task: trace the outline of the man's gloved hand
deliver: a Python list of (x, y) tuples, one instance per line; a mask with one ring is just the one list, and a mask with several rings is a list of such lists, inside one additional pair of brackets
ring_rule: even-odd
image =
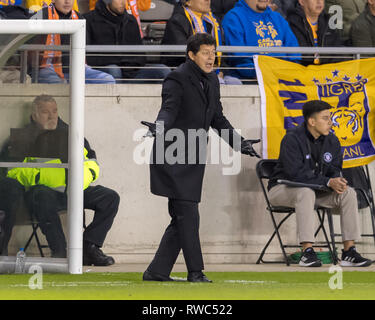
[(157, 135), (155, 134), (162, 135), (164, 134), (164, 122), (162, 121), (156, 121), (155, 123), (151, 123), (146, 121), (141, 121), (141, 125), (142, 124), (148, 127), (149, 130), (144, 137), (154, 137)]
[(156, 123), (152, 123), (144, 121), (141, 121), (141, 125), (142, 124), (148, 127), (149, 131), (146, 133), (145, 137), (155, 137), (156, 135)]
[(254, 150), (252, 145), (261, 141), (262, 140), (259, 139), (255, 140), (243, 140), (241, 143), (241, 153), (244, 154), (257, 157), (260, 158), (259, 154)]

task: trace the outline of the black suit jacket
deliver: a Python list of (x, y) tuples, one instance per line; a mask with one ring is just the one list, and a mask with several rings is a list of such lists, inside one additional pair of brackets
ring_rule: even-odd
[[(201, 133), (207, 133), (209, 126), (218, 130), (218, 134), (223, 135), (221, 129), (229, 129), (226, 141), (236, 150), (240, 150), (240, 142), (236, 145), (232, 143), (242, 139), (234, 130), (231, 124), (224, 116), (220, 99), (220, 87), (216, 74), (212, 72), (202, 80), (203, 72), (193, 61), (189, 60), (170, 73), (164, 81), (162, 92), (162, 105), (156, 121), (163, 121), (167, 137), (168, 130), (175, 129), (185, 138), (184, 144), (185, 148), (174, 154), (179, 163), (169, 163), (165, 153), (172, 150), (176, 144), (176, 137), (171, 141), (163, 141), (164, 145), (158, 148), (158, 140), (165, 137), (157, 135), (153, 147), (152, 162), (150, 166), (151, 192), (158, 195), (174, 199), (195, 201), (200, 203), (205, 164), (206, 147), (208, 140), (203, 134), (200, 138), (188, 138), (190, 129), (200, 130)], [(165, 163), (156, 163), (156, 160), (161, 160)], [(169, 130), (169, 134), (174, 132)]]

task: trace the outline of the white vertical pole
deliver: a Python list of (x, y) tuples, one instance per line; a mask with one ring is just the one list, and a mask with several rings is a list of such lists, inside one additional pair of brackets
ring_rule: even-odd
[(85, 29), (85, 22), (82, 27), (72, 34), (71, 43), (70, 85), (70, 114), (69, 137), (69, 163), (68, 186), (68, 230), (69, 234), (68, 241), (68, 263), (69, 273), (74, 274), (82, 274), (82, 251), (83, 207), (83, 161), (84, 139), (84, 111), (85, 89), (85, 38), (86, 34)]

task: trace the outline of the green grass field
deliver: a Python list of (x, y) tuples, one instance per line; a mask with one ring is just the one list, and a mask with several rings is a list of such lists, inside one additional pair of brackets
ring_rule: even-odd
[[(198, 283), (191, 283), (184, 281), (159, 283), (161, 282), (142, 282), (142, 273), (87, 273), (80, 275), (58, 274), (43, 274), (43, 289), (29, 289), (30, 274), (15, 275), (15, 274), (0, 275), (0, 299), (18, 299), (22, 300), (33, 299), (57, 299), (76, 300), (97, 299), (104, 300), (108, 299), (115, 300), (170, 300), (198, 300), (202, 299), (213, 300), (258, 300), (289, 299), (293, 300), (306, 299), (323, 300), (355, 299), (362, 300), (375, 299), (375, 278), (373, 272), (343, 272), (343, 289), (330, 290), (328, 283), (332, 275), (327, 272), (206, 272), (207, 276), (215, 282), (206, 284)], [(171, 275), (182, 280), (186, 277), (186, 273), (175, 273)]]

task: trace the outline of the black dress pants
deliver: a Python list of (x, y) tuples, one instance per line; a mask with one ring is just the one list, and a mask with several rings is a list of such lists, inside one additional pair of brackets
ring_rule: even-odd
[(197, 202), (169, 199), (168, 205), (169, 213), (172, 219), (169, 225), (166, 229), (154, 258), (147, 270), (151, 272), (167, 276), (169, 276), (181, 249), (182, 249), (188, 272), (199, 271), (203, 270), (204, 268), (203, 260), (199, 236), (199, 217), (198, 204)]
[(115, 217), (118, 211), (120, 201), (120, 197), (116, 191), (99, 185), (88, 188), (84, 192), (84, 208), (93, 210), (95, 212), (93, 220), (87, 227), (83, 235), (83, 240), (93, 243), (100, 247), (102, 247), (107, 234), (112, 226)]
[(2, 231), (0, 237), (0, 255), (8, 255), (8, 245), (12, 232), (13, 227), (15, 223), (16, 214), (20, 206), (23, 202), (23, 198), (25, 193), (25, 189), (17, 180), (9, 178), (4, 178), (0, 180), (0, 210), (3, 210), (5, 213), (5, 218), (3, 222)]
[[(65, 193), (58, 192), (46, 186), (39, 185), (33, 187), (27, 192), (25, 197), (27, 206), (31, 212), (39, 222), (41, 229), (47, 240), (48, 244), (54, 255), (59, 255), (66, 251), (66, 242), (58, 212), (67, 208), (67, 197)], [(113, 221), (117, 213), (120, 199), (118, 194), (114, 190), (98, 185), (99, 186), (88, 187), (84, 192), (84, 208), (91, 209), (95, 211), (92, 223), (88, 225), (83, 235), (83, 240), (93, 243), (100, 247), (103, 245), (105, 238), (113, 223)]]

